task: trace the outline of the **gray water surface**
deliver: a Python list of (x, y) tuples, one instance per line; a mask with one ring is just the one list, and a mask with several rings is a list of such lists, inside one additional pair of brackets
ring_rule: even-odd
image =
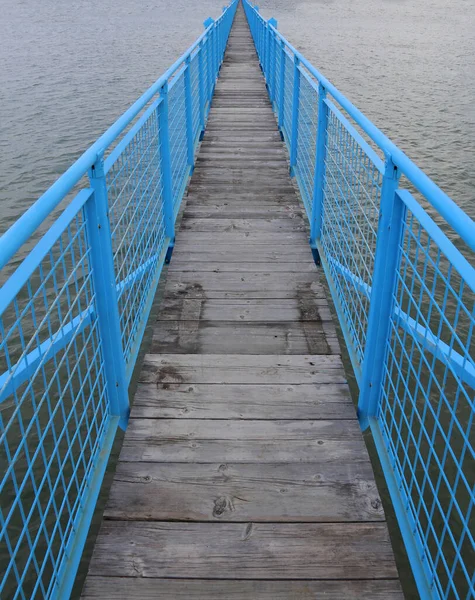
[[(153, 2), (115, 0), (59, 2), (55, 0), (0, 0), (0, 233), (5, 230), (196, 38), (206, 17), (221, 13), (222, 0), (157, 0)], [(259, 4), (264, 17), (276, 16), (281, 31), (319, 69), (471, 215), (475, 218), (475, 180), (473, 162), (475, 151), (475, 0), (264, 0)]]

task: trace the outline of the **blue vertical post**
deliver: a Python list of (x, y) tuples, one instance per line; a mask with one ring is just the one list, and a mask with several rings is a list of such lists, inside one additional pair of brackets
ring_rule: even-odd
[(325, 168), (326, 158), (327, 133), (328, 121), (328, 107), (326, 101), (326, 89), (319, 81), (318, 92), (318, 118), (316, 148), (316, 154), (314, 178), (312, 209), (310, 227), (310, 237), (309, 242), (311, 247), (314, 260), (317, 266), (321, 264), (320, 256), (317, 246), (321, 233), (324, 193)]
[[(227, 25), (226, 21), (229, 16), (230, 15), (226, 15), (222, 21), (219, 27), (220, 33), (220, 50), (219, 54), (220, 58), (220, 64), (221, 64), (224, 58), (225, 46), (226, 38), (224, 26)], [(228, 8), (227, 6), (223, 6), (223, 13), (225, 13)]]
[(378, 228), (370, 305), (358, 406), (358, 416), (363, 430), (369, 425), (369, 418), (377, 416), (380, 400), (388, 336), (390, 332), (390, 325), (393, 309), (393, 297), (400, 261), (400, 247), (403, 231), (406, 209), (396, 192), (400, 175), (390, 156), (386, 160), (381, 195)]
[(292, 129), (290, 147), (290, 175), (294, 177), (295, 171), (295, 166), (297, 162), (298, 132), (299, 110), (300, 80), (300, 72), (299, 65), (300, 61), (296, 55), (294, 55), (294, 68), (293, 91), (292, 114)]
[(169, 111), (168, 88), (168, 82), (165, 82), (160, 91), (161, 100), (158, 106), (160, 154), (162, 182), (162, 194), (164, 209), (165, 235), (169, 241), (169, 245), (165, 260), (166, 264), (170, 263), (175, 241), (175, 235), (173, 197), (173, 190), (171, 172), (170, 140), (169, 137)]
[(213, 46), (213, 29), (208, 29), (215, 21), (210, 17), (204, 21), (204, 27), (209, 30), (206, 37), (207, 55), (207, 99), (210, 104), (211, 100), (213, 91), (213, 75), (214, 71), (213, 66), (214, 61)]
[(106, 382), (111, 414), (120, 417), (119, 424), (122, 429), (126, 430), (129, 414), (128, 388), (123, 350), (115, 275), (111, 233), (109, 219), (107, 188), (104, 167), (103, 151), (101, 152), (89, 172), (89, 181), (94, 193), (85, 205), (85, 210), (88, 243), (90, 247), (90, 259), (94, 286), (96, 314), (102, 346)]
[(218, 75), (219, 67), (218, 44), (218, 38), (219, 32), (218, 27), (216, 21), (213, 26), (214, 53), (214, 66), (213, 89), (214, 93), (214, 89)]
[(284, 125), (284, 103), (285, 69), (285, 61), (286, 59), (285, 44), (283, 40), (280, 40), (280, 50), (281, 54), (280, 67), (280, 72), (279, 76), (280, 80), (279, 95), (278, 118), (278, 126), (281, 133), (282, 138), (284, 137), (282, 132)]
[(209, 112), (212, 93), (212, 39), (211, 34), (212, 36), (211, 29), (207, 35), (206, 41), (207, 43), (207, 90), (208, 112)]
[(268, 56), (268, 27), (267, 22), (263, 21), (262, 24), (263, 37), (262, 41), (263, 49), (263, 57), (262, 64), (264, 76), (266, 84), (268, 88), (267, 74), (268, 74), (267, 70)]
[(276, 67), (276, 38), (274, 33), (271, 27), (277, 28), (277, 23), (276, 19), (272, 18), (268, 20), (269, 32), (269, 56), (270, 64), (269, 62), (270, 71), (269, 78), (270, 100), (273, 105), (275, 94)]
[(188, 165), (190, 165), (192, 173), (194, 166), (194, 144), (193, 125), (192, 102), (191, 79), (191, 57), (189, 54), (186, 59), (186, 63), (184, 75), (185, 97), (186, 125), (188, 158)]
[(201, 131), (200, 132), (200, 140), (202, 140), (204, 135), (205, 127), (205, 105), (206, 101), (205, 94), (204, 64), (203, 54), (205, 50), (204, 49), (203, 41), (199, 43), (198, 52), (198, 57), (199, 79), (199, 115)]

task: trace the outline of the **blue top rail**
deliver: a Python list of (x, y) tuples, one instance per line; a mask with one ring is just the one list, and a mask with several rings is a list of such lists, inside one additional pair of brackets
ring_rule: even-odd
[[(310, 242), (316, 262), (323, 266), (359, 389), (358, 414), (362, 428), (370, 427), (421, 598), (475, 598), (475, 581), (473, 577), (474, 538), (470, 523), (475, 497), (475, 459), (473, 426), (475, 385), (475, 223), (453, 201), (278, 32), (275, 19), (266, 20), (249, 0), (242, 0), (280, 130), (289, 152), (291, 173), (296, 179), (310, 223)], [(458, 235), (468, 247), (463, 255), (446, 234)], [(428, 203), (438, 212), (442, 226), (438, 225), (426, 209)]]
[[(207, 18), (203, 34), (26, 212), (0, 239), (0, 265), (6, 280), (0, 290), (0, 451), (2, 455), (0, 533), (3, 570), (0, 576), (0, 596), (16, 599), (69, 598), (117, 428), (126, 427), (129, 413), (128, 389), (162, 268), (173, 250), (176, 217), (194, 164), (196, 151), (206, 124), (215, 85), (237, 5), (233, 0), (216, 21)], [(36, 231), (48, 218), (48, 228), (28, 254)]]

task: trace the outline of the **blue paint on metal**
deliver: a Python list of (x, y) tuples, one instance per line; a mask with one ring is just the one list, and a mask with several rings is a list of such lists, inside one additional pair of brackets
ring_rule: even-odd
[(285, 82), (285, 44), (282, 40), (278, 46), (276, 43), (276, 52), (280, 52), (280, 66), (279, 81), (280, 79), (279, 88), (278, 113), (278, 126), (282, 136), (282, 141), (283, 139), (282, 131), (284, 120), (284, 104)]
[[(126, 426), (128, 415), (128, 389), (162, 269), (174, 246), (174, 223), (190, 176), (200, 134), (204, 130), (213, 88), (237, 5), (236, 1), (215, 21), (210, 22), (201, 36), (105, 134), (0, 238), (0, 268), (10, 268), (16, 254), (48, 217), (54, 222), (28, 255), (9, 273), (0, 292), (0, 377), (0, 444), (6, 460), (0, 481), (1, 497), (8, 499), (0, 513), (0, 534), (8, 558), (0, 578), (0, 595), (13, 598), (69, 598), (117, 428)], [(65, 196), (89, 173), (91, 183), (71, 200)], [(63, 200), (67, 206), (58, 217), (52, 212)]]
[(158, 107), (158, 116), (161, 170), (162, 176), (162, 192), (164, 211), (165, 234), (169, 241), (175, 239), (175, 225), (174, 220), (173, 197), (172, 175), (170, 151), (169, 118), (168, 82), (165, 82), (160, 91), (161, 101)]
[(125, 374), (125, 362), (121, 353), (116, 351), (122, 347), (119, 312), (115, 281), (114, 264), (108, 204), (108, 196), (104, 166), (103, 153), (99, 153), (97, 159), (90, 169), (89, 179), (93, 194), (86, 203), (84, 209), (88, 242), (90, 249), (90, 260), (94, 290), (96, 295), (95, 308), (102, 344), (102, 350), (109, 401), (110, 415), (119, 417), (119, 424), (122, 429), (126, 429), (130, 410), (128, 398), (128, 384)]
[[(360, 392), (359, 413), (362, 428), (370, 425), (421, 598), (475, 598), (475, 580), (472, 567), (475, 543), (470, 525), (471, 513), (475, 500), (473, 477), (475, 462), (473, 419), (475, 412), (475, 270), (471, 262), (475, 248), (475, 223), (316, 69), (246, 0), (243, 4), (267, 83), (272, 82), (273, 71), (278, 70), (277, 86), (268, 88), (282, 137), (289, 151), (292, 167), (311, 226), (310, 243), (315, 262), (322, 263)], [(424, 199), (398, 188), (398, 179), (402, 174)], [(427, 211), (424, 200), (450, 233), (448, 238)], [(274, 57), (270, 64), (262, 60), (264, 27), (266, 32), (266, 56)], [(455, 246), (466, 244), (464, 254)]]
[(172, 238), (174, 239), (170, 241), (167, 250), (165, 260), (165, 264), (170, 264), (174, 248), (175, 244), (175, 238)]
[(312, 250), (316, 250), (318, 257), (317, 265), (320, 265), (320, 258), (317, 247), (317, 240), (320, 241), (322, 219), (323, 199), (323, 192), (325, 173), (326, 152), (328, 116), (328, 108), (325, 102), (326, 98), (326, 91), (323, 85), (319, 82), (318, 89), (318, 123), (317, 128), (316, 151), (315, 170), (313, 188), (313, 197), (312, 216), (310, 225), (311, 229), (309, 242)]
[(198, 63), (199, 75), (198, 73), (199, 81), (198, 85), (199, 87), (198, 94), (199, 92), (199, 125), (200, 129), (199, 138), (202, 141), (204, 133), (206, 124), (205, 107), (206, 102), (205, 91), (204, 59), (203, 55), (205, 51), (203, 43), (200, 43), (198, 51)]
[(61, 600), (69, 598), (73, 590), (77, 572), (98, 498), (119, 423), (119, 417), (109, 417), (101, 446), (98, 450), (87, 486), (84, 503), (78, 512), (73, 525), (74, 536), (72, 537), (71, 544), (68, 550), (67, 558), (62, 565), (50, 594), (51, 600)]
[(294, 55), (293, 93), (292, 106), (292, 123), (291, 130), (290, 153), (290, 175), (294, 177), (295, 171), (295, 167), (297, 163), (298, 141), (299, 102), (300, 92), (300, 73), (299, 64), (300, 62), (298, 57)]
[(190, 70), (191, 58), (189, 55), (186, 60), (186, 68), (184, 77), (185, 93), (186, 126), (188, 153), (188, 163), (193, 169), (194, 165), (194, 136), (193, 127), (192, 100), (191, 79)]
[(375, 254), (365, 350), (360, 387), (360, 394), (358, 404), (358, 413), (361, 425), (364, 430), (369, 424), (368, 417), (377, 417), (381, 394), (381, 386), (386, 355), (386, 341), (388, 337), (390, 326), (390, 317), (394, 310), (394, 300), (393, 296), (396, 283), (396, 273), (399, 268), (400, 260), (400, 247), (405, 216), (405, 206), (396, 195), (399, 179), (399, 173), (389, 156), (386, 161), (380, 202), (378, 232)]

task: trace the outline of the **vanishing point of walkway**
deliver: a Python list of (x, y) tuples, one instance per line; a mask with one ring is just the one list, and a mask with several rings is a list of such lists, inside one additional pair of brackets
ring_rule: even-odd
[(328, 598), (336, 600), (363, 598), (387, 600), (402, 598), (385, 518), (343, 370), (339, 346), (322, 285), (307, 242), (306, 223), (289, 178), (287, 162), (243, 10), (239, 6), (190, 190), (167, 279), (165, 296), (155, 323), (151, 353), (146, 356), (125, 439), (83, 594), (86, 599), (278, 600)]

